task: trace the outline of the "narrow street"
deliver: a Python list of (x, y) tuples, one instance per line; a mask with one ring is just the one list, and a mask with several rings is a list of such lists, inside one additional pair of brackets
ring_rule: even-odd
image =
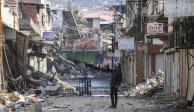
[[(108, 108), (110, 105), (110, 97), (106, 97), (108, 96), (104, 97), (51, 97), (43, 103), (43, 112), (194, 112), (194, 110), (192, 109), (177, 109), (173, 106), (175, 106), (175, 102), (171, 101), (161, 101), (155, 100), (152, 98), (128, 98), (120, 96), (119, 99), (117, 109), (114, 109)], [(15, 112), (31, 112), (32, 108), (34, 108), (33, 106), (29, 106), (24, 109), (22, 109)]]
[(0, 0), (0, 112), (194, 112), (194, 8), (194, 0)]
[[(105, 93), (105, 95), (109, 93), (110, 85), (110, 78), (109, 80), (101, 79), (92, 79), (91, 82), (91, 93), (92, 97), (94, 95), (101, 95), (99, 94), (104, 95)], [(78, 88), (79, 86), (79, 82), (76, 80), (66, 80), (69, 84), (73, 85), (73, 86)]]

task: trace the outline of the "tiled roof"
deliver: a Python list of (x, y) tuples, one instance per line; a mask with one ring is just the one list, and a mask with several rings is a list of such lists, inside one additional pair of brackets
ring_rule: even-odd
[(89, 50), (93, 49), (93, 50), (98, 48), (99, 42), (98, 42), (94, 40), (89, 40), (85, 39), (87, 40), (83, 39), (79, 39), (81, 40), (75, 40), (73, 45), (66, 46), (65, 49), (70, 49), (79, 50), (83, 50), (84, 49), (84, 45), (86, 50), (91, 49)]
[(112, 22), (114, 17), (114, 12), (112, 11), (83, 11), (82, 14), (84, 18), (100, 18), (110, 22)]
[(5, 0), (6, 4), (11, 5), (16, 4), (16, 0), (6, 0), (6, 2)]
[[(85, 49), (97, 49), (98, 45), (97, 41), (91, 40), (92, 41), (88, 41), (84, 43)], [(81, 44), (79, 45), (75, 45), (75, 49), (83, 49), (83, 45)]]

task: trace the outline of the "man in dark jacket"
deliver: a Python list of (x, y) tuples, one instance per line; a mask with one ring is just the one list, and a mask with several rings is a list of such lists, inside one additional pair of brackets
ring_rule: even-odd
[(117, 94), (118, 88), (120, 85), (122, 81), (122, 75), (121, 71), (120, 64), (118, 64), (115, 71), (113, 72), (111, 78), (111, 82), (110, 87), (111, 85), (110, 89), (110, 93), (112, 105), (110, 108), (117, 108), (117, 102), (118, 98)]

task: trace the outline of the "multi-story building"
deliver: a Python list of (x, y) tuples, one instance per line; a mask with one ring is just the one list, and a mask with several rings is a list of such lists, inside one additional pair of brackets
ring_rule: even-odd
[[(180, 0), (169, 2), (168, 0), (164, 0), (164, 16), (169, 18), (168, 19), (168, 40), (166, 41), (166, 45), (164, 50), (165, 56), (165, 75), (166, 79), (165, 84), (165, 92), (170, 93), (176, 93), (180, 96), (186, 98), (187, 96), (187, 100), (191, 101), (193, 98), (194, 90), (193, 81), (194, 83), (193, 70), (194, 70), (193, 65), (193, 57), (194, 53), (193, 48), (194, 48), (193, 44), (194, 28), (193, 29), (194, 24), (193, 19), (194, 21), (193, 15), (194, 17), (193, 9), (193, 5), (194, 5), (192, 1), (186, 1)], [(187, 8), (183, 8), (183, 6), (187, 6)]]

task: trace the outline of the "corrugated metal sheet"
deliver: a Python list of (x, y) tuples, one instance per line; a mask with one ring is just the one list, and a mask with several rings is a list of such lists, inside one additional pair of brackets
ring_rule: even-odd
[(179, 52), (176, 52), (172, 53), (166, 54), (165, 59), (165, 92), (170, 93), (177, 93), (179, 90)]
[(194, 56), (194, 49), (190, 49), (189, 52), (191, 55), (187, 58), (189, 58), (189, 64), (190, 70), (189, 71), (189, 75), (188, 80), (189, 78), (188, 82), (189, 80), (188, 86), (188, 90), (187, 99), (191, 101), (193, 97), (194, 93), (194, 67), (193, 66), (194, 62), (194, 58), (191, 56)]
[(179, 77), (179, 94), (181, 97), (185, 97), (186, 95), (187, 87), (186, 89), (187, 83), (187, 51), (185, 49), (181, 49), (180, 51), (180, 55), (179, 60), (180, 60), (179, 67), (179, 74), (180, 72)]
[(156, 54), (155, 60), (156, 58), (155, 63), (155, 73), (158, 73), (160, 69), (163, 73), (164, 71), (164, 54)]

